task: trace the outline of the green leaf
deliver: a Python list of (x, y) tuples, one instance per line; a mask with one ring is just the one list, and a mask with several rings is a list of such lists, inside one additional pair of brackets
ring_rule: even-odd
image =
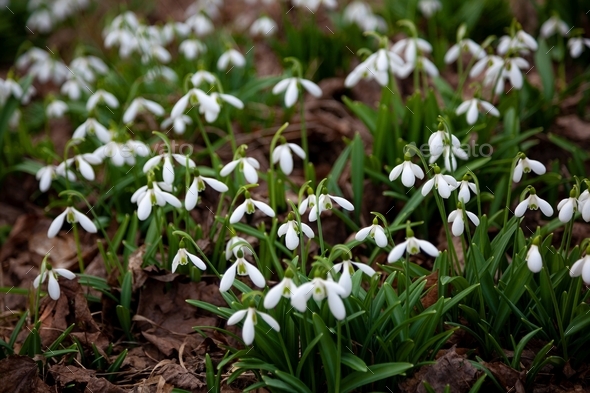
[(363, 199), (364, 181), (364, 157), (365, 159), (364, 145), (359, 133), (356, 133), (352, 143), (351, 160), (351, 179), (353, 194), (353, 202), (355, 209), (354, 211), (357, 222), (359, 220), (362, 208), (361, 204)]
[(538, 50), (535, 51), (534, 58), (537, 71), (540, 75), (543, 88), (543, 93), (545, 100), (549, 102), (552, 100), (554, 92), (554, 86), (555, 78), (553, 74), (553, 68), (550, 54), (545, 40), (541, 38), (538, 42)]
[(346, 105), (367, 127), (371, 133), (371, 134), (375, 134), (376, 127), (377, 111), (369, 107), (365, 104), (361, 102), (357, 101), (351, 101), (347, 96), (342, 96), (342, 99)]
[(106, 371), (110, 374), (107, 378), (110, 382), (114, 379), (115, 375), (119, 370), (122, 364), (125, 359), (128, 352), (128, 349), (124, 349)]
[(337, 348), (332, 338), (332, 335), (326, 326), (322, 318), (316, 313), (312, 315), (314, 329), (317, 335), (323, 334), (319, 343), (320, 355), (325, 369), (325, 373), (328, 385), (328, 391), (334, 391), (335, 385), (336, 367), (340, 367), (340, 364), (335, 364), (335, 356), (337, 352)]
[(350, 374), (341, 381), (341, 393), (346, 393), (351, 392), (358, 388), (380, 380), (402, 374), (409, 369), (413, 367), (414, 364), (398, 362), (400, 363), (393, 362), (391, 363), (382, 363), (368, 367), (368, 370), (364, 372), (357, 371)]
[(367, 367), (364, 361), (350, 352), (344, 352), (341, 356), (341, 363), (351, 368), (356, 371), (365, 372), (367, 371)]

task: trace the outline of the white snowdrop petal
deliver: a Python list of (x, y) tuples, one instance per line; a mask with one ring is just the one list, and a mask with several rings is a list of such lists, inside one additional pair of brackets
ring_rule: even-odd
[(272, 317), (268, 314), (263, 312), (257, 311), (258, 315), (260, 315), (265, 322), (273, 329), (278, 332), (280, 331), (280, 327), (277, 321)]
[(293, 250), (297, 248), (299, 244), (299, 237), (294, 229), (292, 225), (289, 225), (286, 233), (285, 240), (286, 245), (288, 249)]
[(577, 277), (581, 275), (582, 273), (583, 268), (585, 265), (586, 257), (581, 259), (580, 259), (575, 262), (570, 269), (570, 276), (573, 277)]
[(95, 233), (97, 232), (97, 228), (93, 222), (85, 215), (78, 211), (72, 208), (73, 211), (76, 218), (76, 219), (85, 230), (90, 233)]
[(283, 294), (284, 288), (285, 286), (284, 281), (282, 281), (269, 290), (264, 299), (264, 303), (263, 304), (266, 309), (271, 309), (275, 307), (281, 299)]
[(329, 307), (331, 311), (335, 318), (339, 320), (343, 320), (346, 316), (346, 311), (341, 297), (337, 294), (330, 291), (328, 294), (328, 301)]
[(227, 325), (234, 325), (242, 320), (247, 313), (248, 311), (248, 309), (242, 309), (244, 310), (239, 310), (234, 313), (227, 321)]
[(585, 284), (590, 285), (590, 263), (586, 262), (583, 267), (582, 270), (582, 278), (585, 283)]
[(335, 196), (329, 196), (329, 198), (335, 202), (343, 208), (349, 211), (353, 211), (354, 209), (354, 205), (347, 200), (341, 197)]
[(397, 244), (391, 251), (388, 256), (387, 261), (391, 263), (399, 260), (403, 257), (404, 253), (406, 250), (407, 241), (404, 241), (404, 242)]
[(254, 205), (265, 214), (270, 217), (274, 217), (275, 215), (275, 213), (271, 207), (267, 204), (263, 202), (253, 200)]
[(306, 90), (311, 94), (316, 97), (321, 97), (322, 93), (321, 89), (318, 85), (311, 81), (304, 79), (299, 79), (299, 81), (305, 89)]
[(148, 218), (151, 213), (152, 208), (152, 204), (150, 196), (151, 195), (150, 193), (146, 193), (143, 198), (139, 201), (137, 212), (139, 221), (142, 221)]
[(221, 278), (219, 286), (219, 290), (222, 292), (226, 292), (227, 291), (231, 288), (235, 279), (237, 267), (237, 262), (234, 262), (226, 271)]
[(462, 217), (457, 216), (453, 222), (451, 229), (454, 236), (460, 236), (463, 232), (465, 228), (464, 227), (464, 223)]
[(424, 240), (416, 239), (421, 249), (427, 254), (431, 256), (436, 257), (440, 254), (438, 250), (434, 245), (429, 242)]
[(201, 177), (202, 180), (208, 185), (216, 191), (221, 192), (227, 192), (228, 190), (228, 186), (222, 182), (216, 179), (207, 177)]
[(220, 174), (223, 178), (224, 177), (230, 174), (236, 167), (239, 164), (240, 160), (234, 160), (227, 164), (221, 169)]
[(48, 230), (47, 234), (48, 238), (52, 238), (56, 236), (59, 232), (61, 228), (63, 225), (64, 220), (68, 212), (68, 208), (66, 210), (56, 217), (52, 222)]
[(52, 300), (58, 300), (60, 296), (60, 289), (59, 284), (54, 275), (52, 272), (47, 273), (49, 277), (48, 288), (48, 292)]
[(514, 212), (516, 217), (522, 217), (525, 213), (528, 207), (528, 198), (518, 204)]
[(254, 312), (249, 310), (243, 326), (242, 332), (242, 336), (244, 340), (245, 345), (251, 345), (254, 340), (255, 334), (255, 328), (253, 320), (253, 315), (250, 314)]
[(245, 213), (247, 209), (247, 205), (246, 202), (244, 202), (236, 208), (230, 217), (230, 224), (234, 224), (240, 221)]
[(297, 85), (296, 80), (294, 77), (290, 82), (287, 88), (287, 90), (285, 94), (285, 106), (288, 108), (294, 105), (298, 97), (298, 89)]
[(194, 265), (198, 268), (202, 270), (206, 270), (206, 266), (204, 262), (199, 258), (197, 256), (190, 253), (186, 252), (187, 255)]
[(257, 183), (258, 179), (258, 175), (256, 170), (249, 162), (245, 161), (243, 161), (243, 173), (246, 180), (249, 184), (253, 184)]
[(363, 229), (359, 230), (355, 236), (355, 239), (358, 241), (362, 241), (366, 239), (366, 238), (369, 234), (371, 232), (372, 226), (368, 226), (370, 227), (361, 228)]
[(375, 228), (374, 237), (375, 241), (378, 246), (382, 248), (387, 246), (388, 242), (388, 240), (383, 229), (379, 226)]

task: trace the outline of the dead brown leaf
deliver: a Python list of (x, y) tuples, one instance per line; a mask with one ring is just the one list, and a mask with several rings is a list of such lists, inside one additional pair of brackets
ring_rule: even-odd
[(13, 355), (0, 361), (0, 393), (47, 393), (51, 392), (50, 388), (39, 378), (38, 374), (39, 370), (36, 362), (28, 356)]
[(58, 364), (51, 367), (49, 370), (56, 382), (57, 387), (61, 389), (65, 388), (66, 385), (75, 384), (77, 388), (80, 391), (112, 393), (126, 393), (123, 389), (114, 385), (104, 378), (100, 377), (96, 377), (96, 371), (93, 370), (80, 368), (72, 365), (66, 365)]
[(520, 372), (508, 366), (502, 362), (492, 362), (488, 363), (484, 362), (484, 366), (485, 366), (489, 369), (500, 384), (508, 390), (514, 387), (516, 388), (517, 382), (521, 382), (519, 385), (522, 385), (522, 379), (523, 381), (526, 374), (525, 372)]

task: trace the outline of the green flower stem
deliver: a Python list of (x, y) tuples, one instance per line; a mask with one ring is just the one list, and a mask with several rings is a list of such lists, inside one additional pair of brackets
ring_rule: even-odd
[[(309, 154), (307, 134), (306, 123), (305, 119), (304, 96), (303, 91), (300, 91), (300, 120), (301, 142), (301, 146), (305, 153), (304, 162), (304, 173), (306, 181), (311, 179), (308, 166), (309, 160)], [(272, 155), (271, 160), (272, 162)]]
[(76, 242), (77, 258), (78, 260), (80, 273), (84, 274), (84, 264), (79, 238), (78, 230), (77, 225), (73, 222), (72, 226), (74, 238), (75, 244)]
[(342, 345), (341, 340), (342, 342), (341, 329), (341, 322), (337, 320), (337, 349), (336, 360), (335, 364), (336, 364), (335, 388), (335, 392), (340, 392), (341, 368), (342, 368), (341, 361), (341, 355), (342, 351), (341, 347)]
[[(34, 313), (35, 317), (34, 318), (35, 323), (35, 327), (39, 321), (39, 310), (40, 300), (41, 286), (42, 284), (40, 279), (38, 290), (37, 288), (37, 290), (35, 294), (35, 306)], [(50, 255), (51, 254), (47, 253), (44, 258), (41, 264), (39, 274), (41, 278), (46, 271), (46, 264), (48, 259)]]
[(209, 138), (202, 122), (199, 116), (197, 116), (197, 122), (199, 130), (200, 131), (208, 151), (211, 159), (211, 164), (214, 169), (216, 169), (218, 165), (218, 160), (214, 151), (211, 145)]
[[(568, 351), (567, 344), (567, 339), (565, 336), (563, 326), (562, 315), (560, 315), (560, 308), (557, 301), (554, 288), (551, 284), (550, 287), (550, 294), (556, 316), (557, 323), (559, 331), (560, 338), (560, 343), (563, 350), (564, 358), (566, 361), (569, 359), (567, 349)], [(546, 275), (547, 282), (551, 282), (550, 276), (546, 266), (542, 268), (541, 274)]]
[[(157, 223), (161, 234), (161, 228), (165, 227), (165, 223), (163, 211), (163, 207), (158, 206), (156, 210), (156, 214), (154, 218), (155, 219)], [(161, 266), (165, 267), (168, 265), (167, 262), (166, 256), (164, 251), (163, 238), (160, 236), (158, 243), (159, 250), (161, 258)]]
[(509, 175), (507, 191), (506, 205), (505, 207), (504, 216), (503, 227), (506, 227), (508, 220), (508, 212), (510, 208), (511, 202), (512, 187), (514, 171), (518, 161), (520, 157), (517, 153), (517, 155), (513, 160), (511, 167), (511, 169)]
[(226, 119), (227, 127), (229, 135), (230, 143), (232, 148), (232, 152), (235, 154), (237, 147), (235, 136), (233, 129), (233, 128), (229, 115), (229, 111), (226, 110)]

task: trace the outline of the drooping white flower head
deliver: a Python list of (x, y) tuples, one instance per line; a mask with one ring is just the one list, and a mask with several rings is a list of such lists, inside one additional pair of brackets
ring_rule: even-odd
[(46, 269), (43, 269), (43, 272), (34, 279), (33, 284), (34, 288), (38, 288), (40, 284), (44, 283), (47, 278), (49, 278), (48, 285), (47, 289), (51, 299), (55, 300), (59, 299), (61, 293), (58, 281), (58, 275), (70, 280), (74, 279), (76, 277), (75, 274), (68, 270), (63, 268), (52, 268), (49, 263), (45, 263)]
[(163, 161), (162, 175), (165, 183), (172, 185), (174, 181), (175, 174), (174, 167), (172, 164), (173, 160), (179, 164), (186, 167), (191, 168), (195, 168), (196, 166), (195, 162), (191, 159), (186, 156), (179, 154), (165, 152), (149, 159), (144, 165), (142, 170), (145, 174), (151, 171)]
[(588, 203), (590, 200), (590, 190), (588, 189), (587, 189), (583, 192), (582, 192), (578, 198), (578, 208), (581, 213), (582, 213), (582, 217), (584, 221), (589, 222), (590, 220), (590, 203)]
[(209, 185), (213, 189), (218, 192), (224, 192), (228, 191), (228, 187), (223, 183), (213, 178), (201, 176), (198, 169), (193, 169), (195, 176), (190, 186), (187, 191), (185, 199), (185, 208), (189, 211), (193, 209), (196, 205), (199, 197), (199, 193), (203, 192), (206, 188), (205, 184)]
[(446, 64), (450, 64), (456, 61), (459, 57), (462, 52), (469, 52), (473, 57), (477, 59), (481, 59), (485, 56), (485, 52), (483, 48), (472, 40), (468, 38), (464, 38), (455, 44), (451, 46), (445, 55), (444, 60)]
[(217, 118), (223, 104), (227, 103), (234, 107), (238, 109), (244, 109), (244, 103), (236, 97), (228, 94), (214, 92), (209, 95), (213, 99), (217, 102), (217, 106), (209, 105), (199, 105), (199, 113), (203, 114), (208, 123), (214, 122)]
[(138, 204), (137, 215), (138, 213), (138, 219), (142, 221), (148, 218), (151, 214), (153, 205), (157, 205), (162, 207), (166, 205), (167, 203), (177, 208), (181, 208), (182, 206), (181, 202), (175, 196), (170, 193), (172, 190), (172, 186), (164, 182), (156, 182), (148, 179), (148, 185), (142, 186), (136, 191), (134, 193), (131, 198), (131, 202)]
[(563, 37), (567, 36), (570, 29), (568, 25), (557, 15), (553, 15), (547, 20), (543, 23), (540, 29), (540, 36), (543, 38), (547, 38), (557, 33)]
[(103, 159), (95, 153), (83, 153), (85, 154), (80, 154), (61, 163), (57, 166), (56, 171), (59, 175), (66, 177), (66, 168), (68, 173), (74, 169), (70, 169), (75, 162), (78, 170), (86, 180), (93, 181), (95, 180), (95, 174), (93, 169), (91, 165), (98, 165), (102, 163)]
[(249, 30), (250, 35), (255, 36), (263, 37), (267, 36), (271, 36), (275, 33), (277, 26), (273, 19), (263, 16), (253, 22)]
[(528, 188), (529, 196), (519, 203), (516, 208), (514, 213), (516, 217), (521, 217), (526, 213), (527, 209), (534, 210), (540, 209), (545, 215), (549, 217), (553, 215), (553, 209), (549, 203), (536, 195), (536, 191), (533, 187), (529, 186)]
[(382, 48), (369, 56), (366, 60), (361, 63), (349, 74), (345, 80), (345, 87), (351, 87), (357, 84), (360, 79), (366, 79), (370, 80), (374, 79), (382, 86), (388, 86), (390, 75), (394, 75), (405, 76), (405, 66), (404, 62), (399, 55), (390, 50)]
[(342, 269), (342, 273), (338, 283), (345, 291), (340, 295), (343, 297), (347, 297), (351, 294), (352, 290), (352, 274), (354, 274), (354, 269), (355, 267), (370, 277), (371, 277), (376, 273), (375, 270), (368, 265), (363, 263), (355, 262), (348, 260), (335, 264), (333, 268), (334, 272), (340, 272)]
[(50, 164), (39, 169), (36, 174), (36, 179), (39, 180), (39, 188), (41, 192), (46, 192), (50, 187), (52, 182), (58, 175), (56, 171), (57, 167)]
[(415, 183), (415, 178), (423, 179), (424, 173), (422, 169), (417, 165), (412, 163), (410, 155), (406, 154), (404, 157), (404, 162), (400, 164), (393, 168), (389, 175), (389, 181), (395, 181), (401, 174), (402, 184), (407, 187), (413, 187)]
[(286, 142), (274, 148), (272, 155), (272, 160), (273, 164), (279, 163), (281, 169), (285, 175), (291, 175), (293, 168), (293, 152), (302, 159), (305, 159), (306, 155), (305, 151), (299, 146), (293, 143), (288, 143)]
[(387, 246), (388, 240), (384, 228), (380, 225), (378, 223), (377, 217), (375, 217), (371, 226), (360, 229), (355, 236), (356, 241), (364, 241), (368, 237), (372, 238), (378, 246), (382, 248)]
[(315, 235), (312, 229), (306, 224), (302, 222), (300, 226), (294, 217), (292, 213), (289, 213), (287, 220), (287, 222), (282, 224), (279, 228), (277, 234), (280, 237), (285, 236), (285, 243), (287, 248), (291, 250), (295, 250), (299, 246), (300, 240), (299, 235), (302, 231), (309, 239), (313, 239)]
[(60, 214), (54, 219), (49, 228), (47, 234), (48, 238), (52, 238), (56, 236), (59, 232), (65, 220), (71, 224), (79, 223), (87, 232), (92, 233), (96, 233), (97, 229), (96, 225), (85, 215), (74, 208), (70, 206), (68, 207)]
[(86, 104), (86, 108), (89, 112), (96, 108), (99, 103), (105, 103), (106, 106), (110, 108), (116, 108), (120, 105), (117, 99), (113, 94), (101, 89), (94, 92), (89, 98)]
[(321, 97), (322, 91), (320, 87), (312, 81), (301, 78), (295, 77), (290, 77), (284, 79), (275, 85), (272, 90), (272, 93), (276, 95), (285, 91), (285, 106), (290, 107), (294, 105), (299, 95), (299, 86), (301, 86), (307, 91), (311, 94), (316, 97)]
[(23, 90), (19, 83), (10, 77), (5, 80), (0, 79), (0, 105), (4, 105), (7, 99), (12, 96), (17, 100), (21, 100), (23, 96)]
[(128, 123), (133, 121), (139, 113), (146, 111), (150, 112), (156, 116), (163, 116), (165, 112), (163, 107), (159, 104), (153, 101), (145, 99), (141, 97), (136, 97), (131, 103), (128, 108), (125, 112), (122, 119), (124, 123)]
[(216, 99), (198, 88), (192, 88), (183, 96), (182, 96), (174, 106), (171, 112), (171, 117), (176, 118), (182, 115), (189, 104), (198, 105), (200, 113), (204, 113), (209, 116), (215, 115), (216, 118), (221, 109)]
[(435, 175), (425, 183), (423, 187), (421, 192), (424, 197), (432, 190), (433, 186), (438, 192), (441, 197), (446, 199), (450, 196), (452, 191), (458, 188), (458, 184), (454, 177), (448, 175), (444, 175), (440, 173), (440, 168), (435, 164), (433, 168)]
[(172, 273), (175, 272), (179, 265), (187, 265), (190, 260), (195, 266), (201, 270), (206, 270), (206, 266), (204, 262), (199, 258), (195, 255), (188, 252), (184, 247), (183, 241), (182, 241), (179, 249), (173, 260), (172, 267)]
[(218, 60), (217, 64), (217, 68), (221, 71), (225, 71), (228, 67), (228, 66), (240, 68), (246, 64), (246, 59), (241, 53), (234, 49), (229, 49), (222, 54)]
[(408, 37), (400, 40), (391, 46), (391, 51), (404, 59), (404, 68), (398, 72), (398, 76), (405, 79), (414, 69), (419, 68), (424, 70), (428, 74), (432, 76), (438, 75), (438, 71), (435, 65), (423, 55), (433, 52), (432, 51), (432, 45), (425, 40), (417, 37)]
[(73, 139), (84, 139), (87, 134), (95, 134), (98, 139), (103, 143), (107, 143), (111, 142), (112, 136), (108, 129), (93, 118), (89, 118), (77, 127), (72, 136)]
[(406, 240), (403, 242), (396, 245), (391, 251), (388, 255), (387, 261), (390, 263), (395, 262), (401, 259), (406, 251), (409, 255), (414, 255), (420, 252), (420, 248), (427, 254), (435, 258), (439, 255), (438, 249), (431, 243), (427, 241), (416, 238), (412, 229), (408, 226), (406, 229)]
[(492, 116), (499, 117), (500, 114), (497, 108), (496, 108), (490, 103), (481, 99), (473, 98), (473, 99), (465, 101), (458, 106), (455, 113), (458, 115), (465, 113), (467, 113), (467, 123), (472, 126), (477, 121), (478, 115), (478, 110), (485, 114), (491, 114)]
[(288, 268), (284, 277), (279, 283), (269, 290), (264, 299), (264, 307), (267, 309), (271, 309), (275, 307), (283, 297), (286, 298), (291, 298), (291, 297), (297, 288), (295, 284), (292, 279), (293, 275), (292, 271)]
[(65, 83), (61, 87), (60, 92), (67, 96), (72, 100), (78, 100), (82, 95), (82, 93), (85, 89), (85, 81), (78, 77), (74, 75), (70, 74), (67, 79)]
[(316, 302), (321, 302), (323, 299), (328, 298), (329, 309), (336, 319), (343, 320), (346, 316), (346, 311), (342, 299), (345, 295), (346, 289), (336, 282), (319, 277), (315, 277), (312, 281), (303, 284), (297, 288), (291, 297), (291, 305), (300, 312), (304, 312), (307, 308), (307, 302), (312, 296)]
[(249, 192), (247, 190), (244, 194), (245, 196), (245, 200), (243, 203), (236, 207), (230, 218), (229, 222), (232, 224), (239, 222), (242, 218), (244, 214), (253, 214), (257, 208), (261, 211), (266, 215), (270, 217), (274, 217), (275, 213), (273, 209), (267, 204), (263, 202), (252, 199)]
[(296, 7), (305, 9), (313, 13), (315, 13), (320, 6), (322, 5), (329, 9), (334, 9), (338, 5), (336, 0), (293, 0), (292, 4)]
[(278, 332), (280, 331), (280, 327), (277, 321), (269, 315), (263, 312), (258, 311), (255, 307), (251, 306), (249, 308), (237, 311), (227, 320), (227, 325), (234, 325), (243, 319), (242, 335), (245, 345), (250, 345), (253, 343), (255, 336), (255, 326), (258, 322), (257, 315), (261, 317), (271, 328)]
[(577, 187), (574, 187), (570, 192), (570, 197), (562, 200), (558, 203), (557, 209), (559, 213), (558, 217), (561, 222), (566, 223), (572, 219), (579, 208), (577, 196)]
[(427, 18), (429, 18), (441, 9), (442, 9), (442, 5), (440, 1), (441, 0), (419, 0), (418, 3), (418, 9), (419, 7), (421, 13)]
[(577, 260), (572, 266), (570, 270), (570, 277), (578, 277), (581, 275), (583, 280), (586, 285), (590, 285), (590, 251), (587, 247), (585, 256)]
[(308, 186), (307, 191), (307, 197), (302, 201), (301, 202), (298, 209), (299, 214), (302, 215), (305, 213), (308, 208), (313, 209), (317, 204), (317, 199), (312, 188)]
[(221, 292), (225, 292), (229, 290), (233, 284), (237, 273), (240, 276), (249, 276), (250, 280), (259, 288), (263, 288), (266, 284), (264, 277), (257, 267), (248, 262), (244, 257), (244, 254), (240, 251), (238, 251), (238, 256), (235, 262), (230, 266), (222, 277), (220, 282), (219, 289)]
[(67, 104), (65, 102), (58, 100), (54, 100), (47, 106), (46, 111), (46, 116), (49, 118), (61, 118), (67, 112), (68, 108)]
[(500, 38), (497, 50), (498, 55), (504, 55), (511, 51), (516, 51), (523, 55), (527, 54), (531, 51), (535, 51), (538, 49), (538, 45), (536, 41), (532, 36), (521, 29), (512, 37), (505, 35)]
[(198, 70), (198, 71), (194, 73), (191, 77), (191, 82), (195, 88), (199, 88), (203, 82), (207, 82), (207, 83), (212, 85), (216, 83), (217, 79), (214, 74), (204, 70)]
[[(181, 114), (176, 117), (170, 117), (161, 122), (161, 129), (165, 129), (168, 131), (173, 130), (177, 134), (183, 134), (186, 130), (186, 126), (192, 124), (192, 120), (189, 116), (184, 114)], [(168, 128), (171, 124), (172, 126), (169, 130)]]
[(464, 221), (464, 213), (470, 221), (476, 226), (480, 225), (479, 224), (479, 218), (475, 214), (464, 209), (462, 203), (458, 201), (457, 205), (457, 209), (451, 212), (448, 217), (448, 223), (452, 223), (451, 229), (454, 236), (459, 236), (463, 234), (465, 228), (467, 227), (468, 223)]
[(567, 45), (570, 51), (570, 56), (573, 58), (578, 58), (584, 50), (584, 47), (590, 48), (590, 39), (581, 37), (573, 37), (568, 40)]
[(470, 78), (475, 78), (485, 71), (484, 80), (490, 80), (495, 81), (498, 75), (498, 71), (504, 63), (504, 61), (502, 57), (492, 54), (486, 54), (474, 64), (469, 73)]
[(197, 58), (201, 54), (206, 52), (207, 50), (206, 46), (200, 41), (196, 39), (186, 39), (180, 43), (179, 47), (179, 51), (185, 58), (189, 60), (193, 60)]
[(257, 183), (258, 179), (257, 171), (260, 167), (259, 162), (255, 158), (249, 157), (245, 157), (244, 154), (245, 147), (240, 147), (236, 155), (242, 157), (235, 159), (227, 164), (222, 168), (220, 172), (220, 176), (224, 177), (229, 175), (233, 171), (237, 168), (243, 174), (245, 179), (249, 184), (253, 184)]
[(112, 141), (98, 148), (94, 152), (94, 154), (99, 156), (103, 160), (109, 157), (114, 166), (123, 166), (124, 164), (133, 165), (136, 163), (135, 156), (145, 157), (150, 153), (150, 149), (141, 141), (128, 140), (124, 143), (120, 143)]
[(96, 79), (96, 75), (103, 75), (107, 74), (109, 69), (107, 65), (99, 58), (95, 56), (90, 55), (86, 56), (83, 56), (73, 59), (69, 66), (73, 73), (72, 76), (77, 75), (83, 80), (89, 83), (93, 83)]
[(504, 92), (505, 80), (509, 81), (515, 89), (521, 89), (524, 82), (524, 77), (523, 70), (529, 70), (530, 66), (526, 60), (520, 57), (511, 57), (495, 63), (487, 69), (484, 79), (484, 85), (494, 87), (495, 84), (495, 94), (500, 94)]
[(459, 184), (458, 200), (465, 204), (470, 201), (470, 191), (477, 195), (478, 191), (475, 183), (469, 181), (469, 176), (465, 175)]
[[(440, 156), (443, 155), (445, 168), (446, 170), (451, 172), (457, 169), (457, 158), (464, 160), (468, 159), (467, 153), (461, 148), (461, 144), (458, 138), (443, 129), (443, 125), (441, 123), (438, 130), (430, 135), (428, 142), (430, 154), (431, 156), (429, 160), (431, 164), (437, 161)], [(449, 138), (449, 133), (450, 135), (450, 141)]]
[(540, 237), (537, 236), (533, 241), (533, 243), (530, 247), (527, 253), (525, 260), (527, 261), (527, 265), (530, 271), (534, 273), (538, 273), (542, 270), (543, 264), (542, 257), (539, 251)]
[(245, 239), (236, 235), (231, 237), (226, 245), (225, 252), (225, 259), (228, 260), (231, 258), (232, 254), (237, 258), (238, 256), (238, 252), (241, 251), (243, 255), (252, 255), (252, 250), (251, 252), (252, 247), (249, 242)]
[(346, 210), (353, 211), (354, 207), (352, 203), (341, 197), (331, 195), (327, 194), (327, 190), (324, 189), (318, 200), (318, 203), (310, 210), (309, 217), (309, 221), (314, 222), (323, 211), (331, 210), (333, 207), (332, 201)]
[(514, 169), (513, 178), (513, 182), (520, 182), (523, 173), (530, 173), (531, 171), (539, 175), (545, 174), (546, 170), (545, 166), (539, 161), (530, 159), (528, 159), (524, 153), (519, 153), (519, 159)]
[(203, 13), (199, 12), (187, 18), (185, 22), (190, 28), (198, 37), (202, 37), (210, 33), (214, 30), (214, 26), (210, 19)]

